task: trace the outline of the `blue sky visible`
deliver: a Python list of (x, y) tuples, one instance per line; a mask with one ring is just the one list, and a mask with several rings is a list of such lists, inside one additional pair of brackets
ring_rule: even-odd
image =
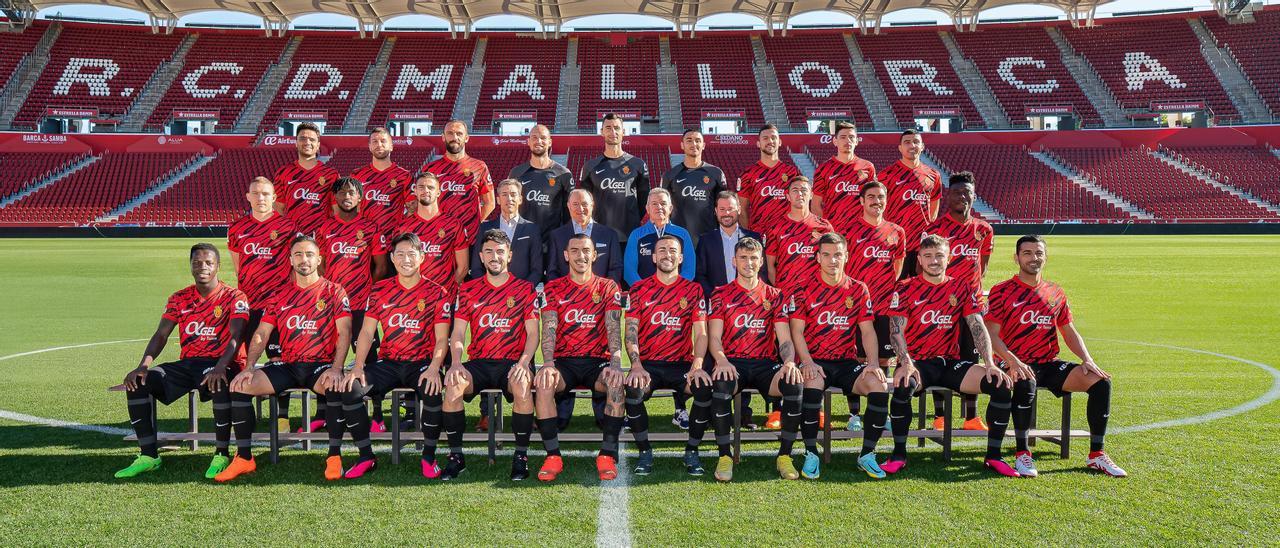
[[(655, 17), (623, 14), (594, 16), (577, 19), (565, 25), (565, 30), (600, 28), (670, 27), (670, 23)], [(145, 14), (128, 9), (97, 5), (82, 4), (60, 6), (39, 11), (40, 17), (57, 14), (73, 17), (126, 20), (145, 20)], [(1117, 12), (1189, 7), (1197, 9), (1212, 9), (1211, 0), (1169, 0), (1157, 2), (1149, 0), (1118, 0), (1100, 7), (1097, 12), (1098, 17), (1105, 17)], [(1063, 14), (1057, 8), (1024, 4), (996, 8), (983, 12), (981, 19), (1013, 18), (1046, 16), (1059, 18)], [(179, 25), (208, 23), (260, 25), (261, 20), (248, 14), (221, 11), (196, 14), (182, 18)], [(750, 26), (763, 29), (763, 23), (755, 17), (736, 14), (720, 14), (700, 20), (697, 29)], [(884, 18), (884, 23), (934, 21), (940, 24), (951, 23), (940, 12), (924, 9), (911, 9), (891, 13)], [(516, 16), (494, 16), (477, 21), (476, 30), (520, 28), (533, 28), (536, 24), (532, 19)], [(829, 12), (812, 12), (791, 18), (791, 25), (834, 24), (853, 24), (853, 18), (845, 14)], [(293, 25), (316, 26), (354, 27), (354, 19), (345, 16), (326, 14), (312, 14), (299, 17), (293, 21)], [(427, 16), (411, 15), (396, 18), (386, 23), (388, 27), (444, 28), (446, 21)], [(1280, 0), (1265, 0), (1268, 5)]]

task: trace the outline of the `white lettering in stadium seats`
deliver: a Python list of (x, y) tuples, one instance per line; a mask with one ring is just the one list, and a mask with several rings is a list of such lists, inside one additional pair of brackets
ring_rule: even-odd
[(404, 100), (408, 90), (411, 86), (415, 92), (422, 92), (428, 88), (432, 89), (430, 97), (434, 101), (443, 99), (454, 67), (453, 65), (441, 65), (429, 74), (423, 75), (416, 65), (407, 64), (402, 67), (391, 96), (393, 100)]
[(601, 68), (601, 99), (606, 100), (635, 100), (637, 97), (637, 92), (633, 90), (621, 90), (615, 89), (616, 73), (616, 66), (613, 64), (604, 64)]
[[(914, 60), (887, 60), (883, 62), (896, 92), (900, 96), (909, 96), (913, 94), (910, 88), (911, 84), (917, 84), (932, 92), (936, 95), (953, 95), (954, 91), (935, 81), (939, 70), (923, 60), (916, 59)], [(918, 70), (920, 74), (904, 74), (904, 69)]]
[(1020, 57), (1009, 57), (1001, 61), (996, 71), (1005, 82), (1018, 89), (1033, 93), (1047, 94), (1052, 92), (1060, 86), (1056, 79), (1051, 79), (1039, 84), (1029, 84), (1018, 78), (1013, 72), (1015, 66), (1032, 66), (1042, 70), (1046, 68), (1046, 61), (1026, 56)]
[(501, 100), (516, 92), (524, 93), (534, 100), (544, 100), (545, 96), (534, 71), (532, 65), (516, 65), (508, 75), (503, 83), (491, 98), (495, 100)]
[[(111, 59), (103, 58), (89, 58), (71, 57), (68, 62), (63, 72), (52, 91), (53, 95), (68, 95), (73, 84), (82, 83), (89, 87), (89, 96), (107, 96), (111, 95), (108, 82), (120, 72), (120, 65)], [(82, 73), (81, 68), (99, 68), (102, 72), (94, 73)]]
[(1172, 73), (1158, 61), (1144, 52), (1126, 52), (1124, 58), (1123, 63), (1125, 70), (1128, 91), (1140, 91), (1144, 89), (1147, 81), (1155, 80), (1163, 82), (1171, 88), (1178, 89), (1187, 87), (1187, 84), (1181, 81), (1178, 76)]
[[(825, 64), (809, 61), (795, 66), (789, 73), (789, 79), (792, 85), (800, 91), (811, 96), (822, 98), (829, 97), (835, 94), (843, 86), (843, 78), (837, 71)], [(828, 80), (827, 86), (822, 88), (816, 88), (808, 85), (803, 78), (804, 73), (811, 70), (816, 70), (825, 74)]]
[(702, 63), (698, 63), (697, 68), (698, 77), (702, 99), (736, 99), (738, 95), (735, 89), (729, 89), (719, 90), (715, 88), (710, 64)]
[(211, 99), (219, 95), (224, 95), (230, 92), (230, 85), (224, 84), (215, 88), (199, 88), (198, 83), (199, 79), (209, 72), (216, 71), (228, 72), (234, 75), (240, 75), (244, 68), (236, 62), (214, 62), (201, 66), (187, 74), (182, 81), (183, 88), (191, 97), (203, 99)]
[[(310, 100), (326, 94), (338, 87), (343, 79), (343, 74), (333, 65), (326, 63), (302, 63), (287, 88), (283, 97), (285, 99), (301, 99)], [(325, 73), (328, 77), (327, 81), (320, 88), (308, 90), (303, 88), (313, 73)]]

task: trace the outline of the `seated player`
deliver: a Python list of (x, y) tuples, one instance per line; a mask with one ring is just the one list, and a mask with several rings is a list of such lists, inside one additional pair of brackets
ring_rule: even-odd
[[(965, 394), (987, 394), (991, 397), (987, 407), (988, 442), (984, 465), (999, 474), (1010, 477), (1019, 477), (1018, 473), (1001, 459), (1001, 447), (1013, 404), (1029, 417), (1035, 389), (1028, 379), (1013, 380), (995, 365), (987, 332), (983, 322), (978, 293), (969, 281), (946, 276), (950, 248), (947, 239), (930, 234), (922, 239), (917, 254), (922, 273), (899, 283), (890, 303), (890, 338), (899, 361), (894, 377), (894, 390), (890, 409), (892, 421), (909, 424), (911, 417), (911, 396), (931, 386), (940, 386)], [(906, 435), (899, 435), (900, 427), (894, 425), (894, 455), (880, 467), (889, 474), (896, 473), (906, 467)], [(962, 359), (960, 353), (958, 320), (967, 323), (982, 361), (978, 363)]]
[[(874, 327), (874, 308), (867, 286), (845, 274), (848, 260), (847, 243), (842, 236), (833, 232), (821, 235), (816, 245), (815, 257), (820, 269), (818, 279), (802, 284), (793, 297), (794, 309), (789, 319), (792, 338), (804, 377), (802, 431), (806, 452), (801, 474), (807, 479), (819, 479), (820, 461), (817, 451), (817, 435), (824, 390), (833, 386), (841, 389), (844, 394), (867, 396), (866, 425), (858, 465), (871, 477), (880, 479), (886, 476), (878, 465), (874, 452), (876, 444), (882, 435), (888, 415), (889, 389), (878, 355), (879, 344)], [(865, 361), (858, 361), (857, 331), (861, 332), (862, 348), (866, 349)], [(903, 429), (895, 434), (907, 435), (904, 424)]]
[(572, 389), (588, 388), (607, 399), (602, 422), (603, 440), (596, 462), (599, 478), (603, 481), (617, 478), (618, 438), (622, 428), (624, 409), (623, 373), (621, 368), (622, 323), (621, 294), (616, 281), (593, 274), (592, 266), (597, 256), (593, 240), (585, 234), (576, 234), (568, 240), (563, 255), (569, 266), (569, 275), (548, 282), (544, 287), (542, 317), (542, 344), (543, 366), (535, 379), (535, 396), (540, 430), (547, 456), (538, 474), (540, 481), (552, 481), (564, 470), (558, 440), (556, 400), (574, 397)]
[(781, 292), (760, 280), (758, 275), (763, 259), (763, 245), (753, 238), (741, 238), (735, 246), (734, 264), (738, 275), (734, 281), (716, 289), (711, 300), (708, 328), (709, 349), (716, 363), (712, 372), (714, 426), (719, 457), (714, 476), (718, 481), (732, 481), (734, 462), (730, 452), (731, 400), (743, 387), (753, 388), (763, 395), (782, 399), (781, 438), (776, 467), (782, 479), (793, 480), (800, 478), (789, 456), (800, 424), (803, 375), (797, 366)]
[[(482, 236), (480, 258), (486, 271), (484, 276), (465, 282), (460, 288), (450, 341), (452, 363), (446, 375), (443, 422), (450, 449), (447, 465), (440, 477), (444, 481), (457, 478), (465, 469), (462, 445), (465, 422), (464, 400), (468, 402), (483, 390), (501, 389), (508, 402), (513, 402), (512, 426), (516, 441), (510, 477), (514, 482), (528, 478), (528, 447), (533, 427), (532, 363), (538, 344), (536, 293), (532, 284), (511, 274), (507, 269), (510, 260), (511, 242), (501, 229), (491, 229)], [(461, 361), (469, 329), (470, 337), (466, 350), (469, 361)]]
[[(435, 450), (440, 430), (443, 383), (442, 367), (447, 353), (447, 341), (451, 319), (452, 297), (445, 288), (425, 279), (420, 272), (422, 258), (421, 241), (412, 232), (397, 235), (391, 242), (391, 259), (398, 276), (375, 283), (366, 302), (368, 306), (357, 340), (354, 367), (343, 377), (343, 406), (345, 425), (360, 453), (357, 462), (346, 471), (344, 478), (359, 478), (376, 467), (369, 436), (373, 426), (366, 408), (365, 397), (380, 402), (388, 392), (400, 388), (415, 389), (424, 405), (422, 472), (426, 478), (435, 478), (441, 473), (435, 462)], [(379, 327), (386, 336), (381, 342), (381, 358), (375, 363), (369, 364)]]
[[(124, 385), (127, 395), (128, 412), (141, 452), (132, 464), (116, 473), (115, 478), (129, 478), (158, 469), (162, 465), (157, 450), (156, 427), (153, 421), (153, 407), (156, 399), (167, 405), (193, 390), (200, 390), (202, 400), (212, 399), (215, 424), (215, 455), (205, 475), (210, 480), (229, 465), (230, 415), (231, 401), (227, 386), (228, 372), (238, 373), (242, 365), (235, 360), (241, 340), (242, 329), (249, 316), (249, 301), (242, 292), (219, 281), (220, 256), (216, 247), (206, 242), (191, 247), (189, 254), (190, 268), (194, 283), (170, 296), (158, 327), (149, 342), (138, 367), (125, 376)], [(152, 366), (154, 359), (160, 355), (175, 327), (179, 328), (181, 351), (178, 361)]]
[(343, 474), (340, 452), (342, 429), (342, 371), (350, 342), (350, 307), (346, 293), (339, 285), (320, 276), (319, 267), (322, 261), (319, 248), (312, 236), (300, 235), (293, 238), (289, 250), (293, 273), (290, 281), (275, 294), (266, 308), (260, 324), (249, 344), (246, 364), (254, 364), (263, 352), (272, 332), (279, 328), (283, 360), (258, 369), (245, 369), (231, 381), (232, 423), (237, 439), (238, 453), (229, 466), (215, 477), (215, 481), (226, 482), (257, 469), (249, 446), (256, 425), (253, 397), (267, 396), (298, 388), (310, 389), (325, 402), (329, 451), (324, 474), (329, 481), (340, 479)]
[[(1087, 415), (1092, 444), (1085, 466), (1113, 477), (1127, 477), (1127, 472), (1115, 464), (1104, 450), (1104, 438), (1109, 417), (1112, 384), (1110, 375), (1095, 363), (1075, 326), (1065, 292), (1059, 285), (1043, 279), (1042, 271), (1047, 259), (1046, 243), (1040, 236), (1028, 235), (1017, 240), (1014, 256), (1020, 270), (1014, 277), (993, 287), (989, 295), (990, 311), (985, 319), (994, 352), (1015, 377), (1033, 376), (1036, 385), (1047, 388), (1057, 396), (1072, 392), (1088, 393)], [(1021, 424), (1015, 419), (1015, 437), (1017, 448), (1014, 468), (1024, 476), (1034, 477), (1038, 475), (1027, 441), (1029, 422)], [(1077, 364), (1059, 359), (1058, 330), (1066, 345), (1081, 361)]]
[(631, 367), (626, 380), (626, 412), (639, 454), (635, 472), (638, 476), (652, 473), (653, 455), (648, 437), (649, 419), (645, 403), (654, 390), (669, 389), (677, 392), (677, 399), (688, 393), (695, 397), (685, 456), (686, 469), (690, 475), (700, 476), (704, 473), (698, 454), (698, 448), (710, 418), (711, 392), (710, 378), (703, 366), (707, 348), (705, 310), (702, 288), (698, 283), (681, 277), (679, 273), (683, 257), (683, 240), (673, 235), (664, 235), (655, 241), (652, 258), (656, 268), (655, 274), (636, 283), (629, 291), (625, 336)]

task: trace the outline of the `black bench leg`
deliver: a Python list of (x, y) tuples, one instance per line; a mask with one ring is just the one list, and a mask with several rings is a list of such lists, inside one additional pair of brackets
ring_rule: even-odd
[[(937, 397), (933, 393), (927, 390), (925, 390), (920, 393), (918, 398), (917, 423), (917, 429), (922, 431), (926, 429), (927, 420), (925, 415), (926, 403), (926, 399), (930, 396)], [(921, 437), (917, 439), (917, 448), (923, 448), (926, 444), (925, 437)]]
[[(195, 392), (188, 393), (189, 433), (194, 434), (198, 433), (198, 409), (197, 405), (198, 399)], [(190, 442), (191, 451), (198, 451), (199, 447), (199, 441), (193, 436)]]
[(497, 431), (500, 427), (498, 420), (501, 415), (501, 411), (499, 407), (499, 399), (494, 397), (492, 392), (484, 394), (489, 404), (488, 453), (488, 461), (491, 466), (496, 463), (497, 437)]
[[(311, 405), (311, 391), (303, 391), (302, 414), (302, 420), (304, 427), (304, 431), (309, 434), (312, 433), (311, 422), (312, 418)], [(308, 438), (303, 440), (302, 447), (304, 451), (310, 451), (312, 448), (311, 440)]]
[(825, 420), (823, 422), (823, 463), (830, 463), (831, 457), (831, 432), (832, 428), (831, 423), (832, 418), (831, 403), (831, 393), (824, 391), (824, 399), (823, 403)]
[(733, 456), (735, 464), (741, 461), (741, 416), (742, 394), (739, 392), (734, 394), (731, 418), (733, 423), (732, 425), (733, 439)]
[(269, 459), (272, 464), (278, 463), (279, 455), (279, 431), (278, 427), (279, 405), (278, 395), (271, 395), (269, 398)]
[(398, 412), (401, 402), (400, 392), (392, 390), (392, 394), (391, 405), (393, 410), (391, 424), (392, 449), (391, 460), (393, 465), (398, 465), (400, 461), (401, 443), (401, 426), (398, 417)]
[(1062, 400), (1062, 409), (1060, 455), (1061, 459), (1067, 459), (1070, 457), (1071, 423), (1071, 407), (1072, 399), (1070, 393), (1064, 393)]
[(949, 390), (943, 391), (944, 397), (944, 418), (945, 422), (943, 440), (943, 461), (951, 461), (952, 439), (952, 415), (953, 393)]

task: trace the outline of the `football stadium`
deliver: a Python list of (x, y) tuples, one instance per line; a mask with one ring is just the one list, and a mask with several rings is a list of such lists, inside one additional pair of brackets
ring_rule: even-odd
[(414, 1), (0, 0), (0, 278), (8, 289), (0, 313), (0, 545), (261, 545), (845, 545), (896, 542), (932, 545), (1280, 545), (1280, 288), (1280, 3), (1242, 0), (892, 0)]

